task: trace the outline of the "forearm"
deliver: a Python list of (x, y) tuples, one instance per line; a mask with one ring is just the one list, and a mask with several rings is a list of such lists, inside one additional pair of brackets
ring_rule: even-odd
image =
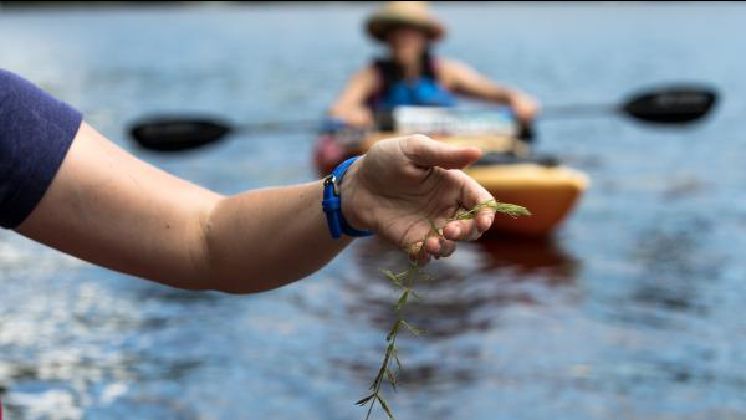
[(324, 213), (321, 208), (322, 182), (318, 181), (308, 184), (251, 191), (223, 199), (215, 207), (208, 219), (205, 232), (206, 278), (210, 287), (223, 291), (245, 293), (271, 289), (302, 278), (321, 268), (349, 243), (349, 239), (333, 240), (329, 234)]
[(537, 112), (538, 107), (533, 98), (523, 92), (496, 84), (486, 80), (478, 80), (469, 85), (461, 88), (460, 91), (468, 96), (485, 101), (510, 107), (517, 118), (523, 121), (531, 121)]
[(525, 95), (523, 92), (498, 84), (467, 66), (461, 63), (448, 60), (444, 60), (441, 64), (440, 70), (444, 79), (451, 89), (458, 93), (477, 99), (498, 104), (513, 106), (516, 100)]
[(298, 186), (253, 191), (230, 197), (225, 197), (172, 176), (133, 157), (107, 141), (90, 127), (83, 124), (52, 184), (38, 206), (17, 230), (22, 234), (85, 260), (118, 271), (181, 288), (196, 289), (213, 289), (234, 292), (260, 291), (298, 279), (322, 266), (348, 242), (331, 240), (321, 208), (321, 182)]
[(373, 122), (372, 114), (366, 105), (366, 100), (375, 89), (375, 73), (371, 68), (366, 68), (357, 73), (352, 77), (343, 91), (331, 106), (328, 112), (329, 116), (340, 119), (351, 125), (360, 126), (370, 126)]
[(328, 114), (331, 117), (340, 120), (349, 125), (363, 127), (369, 126), (374, 123), (372, 111), (362, 104), (354, 103), (348, 104), (336, 104), (329, 109)]
[(327, 110), (327, 115), (332, 118), (344, 121), (347, 121), (350, 113), (349, 110), (349, 106), (343, 106), (338, 104), (334, 104)]
[(509, 105), (512, 103), (514, 96), (520, 94), (514, 90), (501, 86), (497, 85), (493, 85), (485, 89), (484, 96), (487, 100), (491, 101), (498, 104)]
[(510, 105), (514, 97), (518, 92), (503, 86), (490, 82), (484, 82), (471, 86), (465, 86), (458, 89), (460, 92), (474, 98), (493, 103), (503, 105)]

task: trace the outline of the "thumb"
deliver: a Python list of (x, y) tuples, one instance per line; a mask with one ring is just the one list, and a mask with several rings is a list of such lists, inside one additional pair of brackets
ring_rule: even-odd
[(451, 145), (431, 139), (423, 135), (418, 134), (406, 137), (400, 139), (400, 143), (401, 149), (407, 158), (417, 166), (428, 168), (430, 167), (437, 166), (447, 169), (461, 169), (480, 158), (482, 153), (480, 149), (474, 147), (470, 147)]

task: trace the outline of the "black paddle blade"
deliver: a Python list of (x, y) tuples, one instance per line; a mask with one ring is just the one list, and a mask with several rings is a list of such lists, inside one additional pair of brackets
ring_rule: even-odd
[(166, 117), (155, 117), (137, 122), (130, 128), (130, 136), (142, 147), (149, 150), (164, 152), (171, 152), (189, 150), (201, 147), (205, 145), (217, 142), (222, 139), (231, 132), (230, 124), (208, 117)]
[(683, 85), (673, 85), (667, 87), (634, 95), (622, 105), (621, 110), (630, 117), (647, 122), (661, 124), (678, 124), (692, 122), (706, 116), (716, 103), (718, 96), (715, 90), (707, 87)]

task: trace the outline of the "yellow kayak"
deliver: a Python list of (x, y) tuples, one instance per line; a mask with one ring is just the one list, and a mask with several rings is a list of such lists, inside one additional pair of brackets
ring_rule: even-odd
[(555, 166), (549, 167), (535, 163), (506, 164), (468, 167), (465, 172), (487, 189), (497, 200), (524, 206), (532, 212), (531, 216), (514, 219), (505, 215), (497, 215), (491, 230), (496, 233), (506, 233), (527, 236), (543, 236), (552, 232), (567, 216), (572, 210), (589, 183), (587, 176), (581, 172), (564, 166)]

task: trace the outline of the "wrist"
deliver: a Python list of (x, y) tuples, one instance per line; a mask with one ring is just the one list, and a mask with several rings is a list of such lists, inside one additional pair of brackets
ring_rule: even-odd
[(342, 215), (350, 226), (356, 229), (363, 230), (369, 230), (372, 228), (367, 212), (369, 206), (362, 204), (362, 198), (359, 171), (365, 156), (363, 156), (353, 163), (347, 171), (340, 187), (340, 196), (342, 204)]
[[(324, 179), (323, 198), (321, 204), (324, 211), (332, 238), (337, 239), (345, 235), (354, 237), (369, 236), (374, 233), (369, 231), (358, 229), (345, 217), (345, 209), (348, 209), (347, 216), (352, 215), (352, 218), (355, 222), (360, 223), (359, 213), (356, 211), (349, 211), (349, 209), (357, 209), (361, 206), (351, 206), (342, 199), (342, 192), (343, 188), (349, 193), (344, 194), (350, 202), (356, 202), (357, 191), (354, 187), (358, 182), (357, 169), (353, 170), (350, 176), (350, 169), (361, 157), (353, 157), (346, 160), (339, 165)], [(347, 181), (348, 175), (351, 180)], [(347, 185), (343, 187), (346, 181)]]

